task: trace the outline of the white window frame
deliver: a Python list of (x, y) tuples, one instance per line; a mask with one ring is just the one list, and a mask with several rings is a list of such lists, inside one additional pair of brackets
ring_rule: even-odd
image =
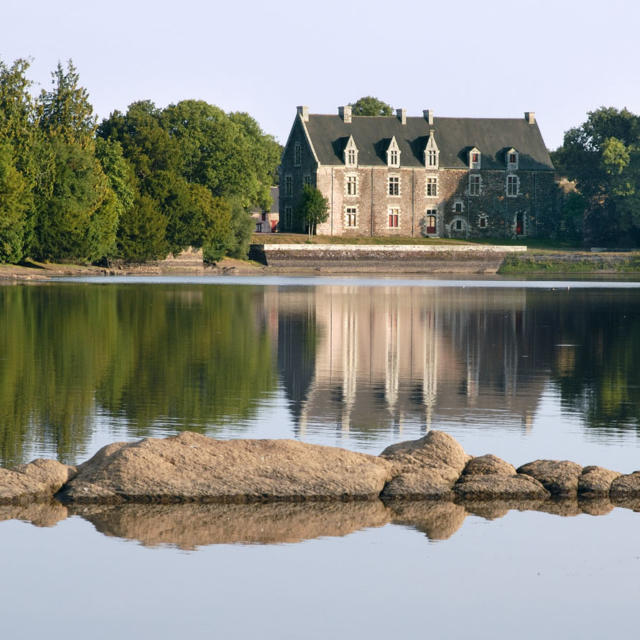
[(488, 227), (488, 215), (483, 213), (478, 216), (478, 228), (483, 229), (487, 229)]
[[(482, 158), (482, 154), (479, 149), (475, 148), (470, 149), (469, 156), (469, 169), (473, 170), (477, 170), (481, 169)], [(474, 155), (477, 155), (477, 159), (478, 160), (474, 161)]]
[(427, 176), (425, 183), (425, 196), (429, 198), (433, 198), (438, 197), (439, 191), (438, 176)]
[(424, 151), (424, 160), (426, 168), (434, 170), (439, 168), (439, 150), (434, 138), (433, 132), (431, 132)]
[[(397, 174), (389, 174), (387, 182), (387, 193), (388, 197), (401, 197), (401, 176)], [(392, 193), (392, 185), (395, 185), (394, 191), (397, 191), (397, 193)]]
[[(425, 213), (424, 222), (425, 226), (424, 227), (425, 233), (431, 233), (438, 236), (439, 210), (435, 207), (427, 208)], [(435, 219), (435, 231), (431, 232), (427, 232), (428, 226), (427, 220), (432, 215)]]
[[(482, 193), (482, 179), (481, 175), (477, 174), (469, 174), (468, 189), (469, 196), (480, 196)], [(475, 188), (477, 185), (477, 189)]]
[(354, 140), (352, 136), (350, 136), (345, 147), (344, 152), (344, 162), (345, 166), (352, 167), (357, 167), (358, 163), (358, 150)]
[(293, 176), (291, 175), (285, 175), (285, 196), (290, 197), (293, 195)]
[(387, 164), (389, 167), (398, 168), (400, 167), (400, 153), (401, 153), (394, 135), (391, 141), (387, 150)]
[[(358, 179), (358, 175), (351, 173), (349, 174), (345, 174), (344, 187), (344, 192), (346, 197), (358, 197), (359, 190)], [(350, 191), (351, 186), (353, 191), (351, 194)]]
[[(358, 223), (359, 217), (358, 206), (348, 205), (344, 207), (344, 225), (345, 229), (353, 229), (358, 228)], [(354, 224), (349, 224), (350, 220), (350, 216), (354, 216)]]
[[(507, 170), (514, 171), (518, 170), (519, 166), (519, 152), (514, 148), (507, 150), (506, 161)], [(511, 156), (515, 154), (515, 162), (511, 162)]]
[[(520, 180), (518, 176), (511, 174), (507, 175), (505, 188), (507, 197), (517, 197), (520, 193)], [(513, 189), (512, 185), (515, 185), (515, 189)]]
[[(401, 212), (400, 207), (388, 207), (387, 224), (387, 229), (400, 229), (400, 220)], [(397, 224), (392, 226), (391, 222), (391, 217), (395, 215)]]
[[(452, 210), (453, 212), (462, 214), (464, 211), (464, 202), (461, 198), (457, 198), (453, 200)], [(460, 209), (458, 210), (456, 205), (460, 205)]]
[(298, 142), (297, 141), (294, 145), (294, 166), (296, 167), (300, 167), (302, 163), (302, 147), (300, 143)]
[[(452, 219), (450, 226), (450, 232), (465, 232), (466, 234), (467, 228), (467, 224), (465, 219), (461, 216), (457, 216)], [(459, 229), (458, 227), (459, 224)]]

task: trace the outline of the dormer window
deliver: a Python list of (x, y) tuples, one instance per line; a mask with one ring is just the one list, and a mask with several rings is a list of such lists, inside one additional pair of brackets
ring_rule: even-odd
[(345, 147), (344, 154), (344, 161), (346, 166), (352, 167), (356, 167), (358, 163), (358, 150), (356, 146), (352, 136), (350, 136), (348, 141)]
[(507, 170), (513, 171), (518, 170), (519, 160), (519, 154), (517, 150), (512, 148), (507, 151), (506, 158)]
[(469, 155), (469, 169), (481, 169), (481, 154), (480, 150), (475, 147), (470, 150)]
[(424, 152), (425, 156), (425, 166), (429, 169), (438, 169), (439, 165), (439, 150), (436, 143), (432, 132), (431, 132)]
[(389, 167), (396, 167), (396, 168), (400, 166), (400, 151), (394, 136), (391, 141), (387, 150), (387, 163)]

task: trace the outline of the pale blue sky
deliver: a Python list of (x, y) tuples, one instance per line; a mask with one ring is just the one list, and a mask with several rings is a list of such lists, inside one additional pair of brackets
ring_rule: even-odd
[(152, 99), (159, 107), (186, 98), (200, 98), (228, 110), (248, 111), (265, 129), (284, 143), (298, 104), (309, 104), (312, 113), (334, 113), (337, 107), (370, 93), (417, 116), (427, 107), (444, 116), (519, 117), (526, 109), (535, 111), (548, 147), (558, 147), (567, 128), (582, 123), (588, 111), (606, 104), (640, 113), (640, 88), (638, 64), (638, 34), (640, 30), (640, 2), (617, 0), (605, 2), (548, 0), (401, 2), (369, 0), (300, 2), (288, 0), (265, 3), (247, 0), (208, 2), (201, 0), (111, 0), (103, 4), (82, 0), (3, 0), (0, 15), (0, 58), (7, 63), (18, 57), (32, 56), (31, 78), (42, 87), (49, 86), (50, 72), (60, 60), (73, 59), (100, 118), (139, 99)]

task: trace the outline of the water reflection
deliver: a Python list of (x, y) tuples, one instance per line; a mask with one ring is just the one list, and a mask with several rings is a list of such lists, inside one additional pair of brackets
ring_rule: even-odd
[[(326, 434), (326, 444), (335, 444), (335, 434), (357, 434), (360, 443), (414, 436), (436, 425), (464, 422), (486, 429), (530, 430), (545, 390), (553, 389), (560, 398), (564, 413), (578, 416), (586, 428), (603, 440), (639, 429), (640, 403), (640, 292), (634, 289), (608, 289), (357, 286), (243, 286), (192, 284), (59, 284), (53, 285), (0, 287), (0, 461), (4, 466), (37, 455), (53, 455), (70, 464), (86, 456), (92, 436), (99, 430), (119, 438), (170, 433), (184, 428), (215, 434), (231, 423), (249, 438), (264, 418), (267, 403), (286, 402), (289, 423), (277, 425), (279, 435)], [(261, 424), (260, 435), (270, 434), (271, 425)]]

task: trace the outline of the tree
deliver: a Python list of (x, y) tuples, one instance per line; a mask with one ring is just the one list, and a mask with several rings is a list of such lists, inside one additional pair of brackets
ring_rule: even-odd
[(4, 262), (15, 263), (21, 260), (24, 254), (24, 243), (26, 212), (30, 202), (27, 182), (14, 165), (12, 150), (8, 144), (0, 145), (0, 263)]
[(143, 194), (136, 197), (132, 207), (124, 212), (120, 219), (117, 235), (117, 253), (128, 262), (140, 263), (151, 260), (164, 259), (168, 253), (168, 248), (166, 240), (166, 219), (159, 210), (156, 202), (148, 196)]
[(351, 104), (352, 110), (352, 115), (357, 116), (389, 116), (393, 115), (393, 110), (390, 105), (372, 96), (366, 96), (361, 98)]
[[(640, 118), (625, 109), (621, 110), (604, 107), (588, 114), (587, 120), (579, 127), (571, 129), (565, 134), (563, 146), (552, 155), (557, 169), (566, 174), (568, 178), (575, 181), (577, 189), (584, 199), (585, 236), (590, 243), (638, 243), (640, 239)], [(574, 207), (578, 202), (574, 199), (570, 206)], [(574, 209), (571, 217), (575, 217)]]
[(308, 230), (309, 236), (315, 234), (317, 225), (328, 220), (328, 201), (317, 188), (310, 185), (304, 185), (300, 202), (297, 211), (298, 216), (306, 222)]
[(85, 148), (92, 148), (98, 119), (93, 115), (93, 108), (89, 101), (87, 90), (79, 85), (79, 76), (73, 62), (68, 60), (66, 72), (60, 62), (52, 75), (52, 89), (48, 92), (43, 90), (39, 99), (39, 119), (41, 128), (51, 136), (59, 137), (65, 142), (71, 144), (77, 144)]

